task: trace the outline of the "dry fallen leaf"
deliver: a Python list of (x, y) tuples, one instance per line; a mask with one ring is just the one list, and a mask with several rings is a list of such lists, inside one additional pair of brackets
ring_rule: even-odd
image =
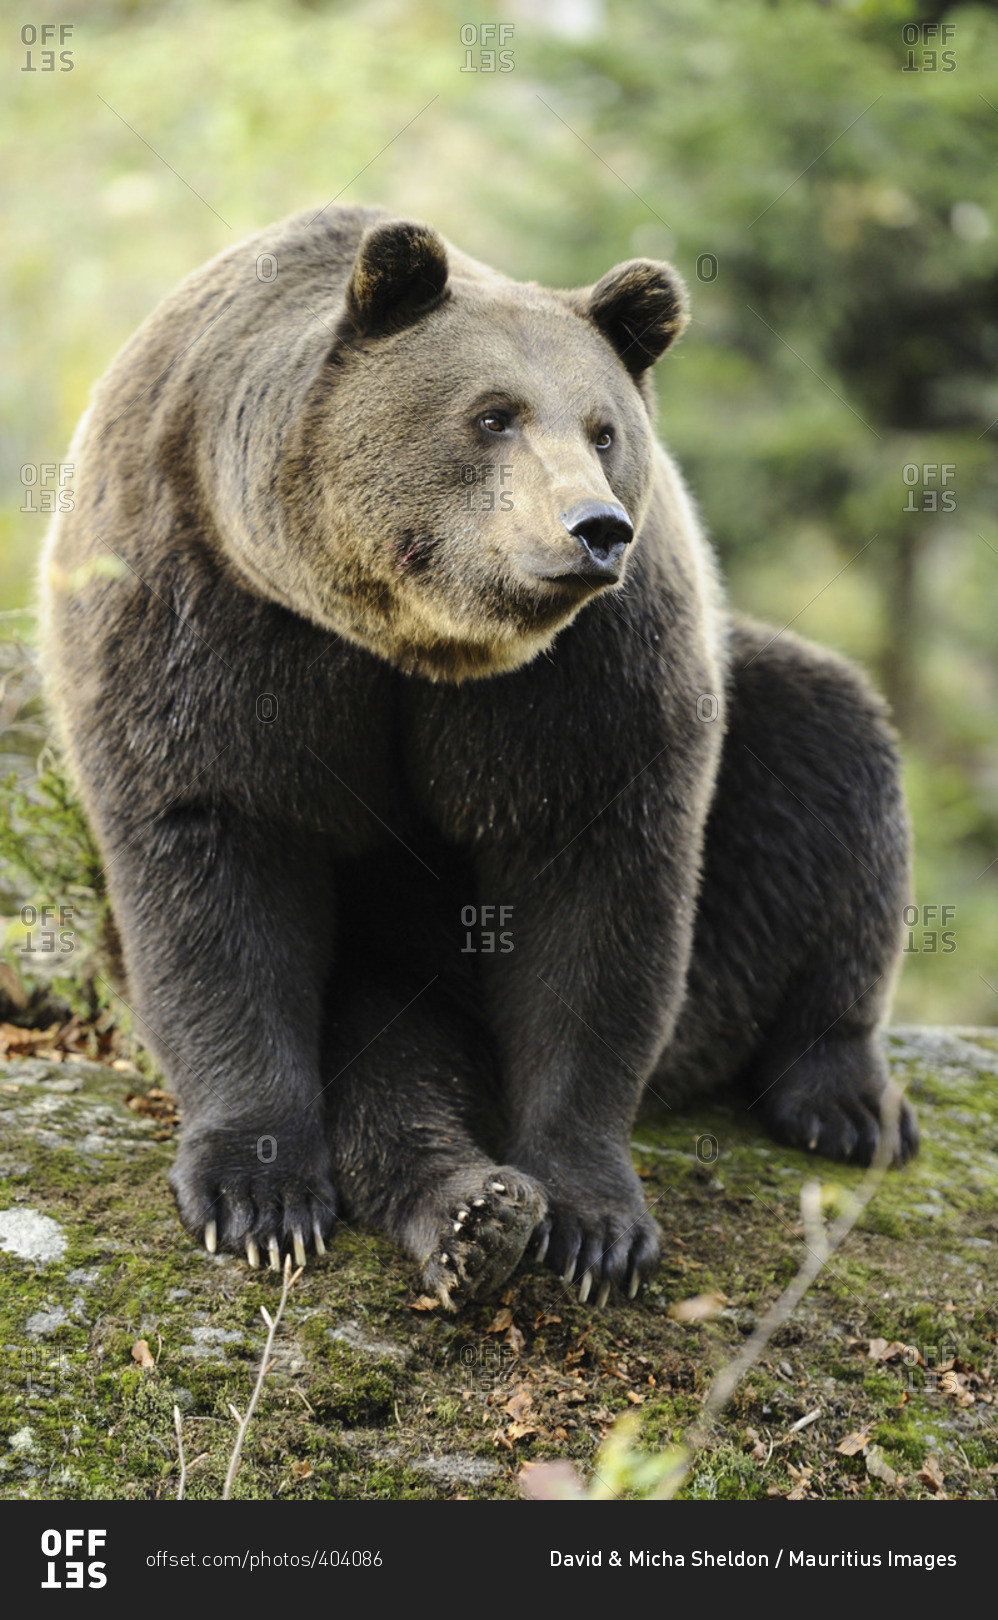
[(847, 1456), (852, 1456), (864, 1451), (869, 1447), (869, 1433), (858, 1431), (846, 1436), (835, 1448), (837, 1453)]
[(18, 1052), (26, 1051), (43, 1044), (50, 1044), (59, 1026), (54, 1024), (45, 1030), (35, 1028), (28, 1029), (8, 1023), (0, 1023), (0, 1049)]
[(511, 1308), (503, 1307), (498, 1310), (490, 1325), (486, 1329), (486, 1334), (505, 1332), (513, 1325), (513, 1314)]
[(520, 1423), (524, 1422), (532, 1410), (532, 1397), (530, 1391), (524, 1384), (519, 1384), (505, 1404), (504, 1409), (510, 1417)]
[(148, 1343), (143, 1338), (132, 1345), (131, 1352), (132, 1358), (145, 1370), (155, 1368), (155, 1360), (151, 1353)]
[(537, 1425), (530, 1423), (511, 1422), (506, 1429), (506, 1436), (513, 1441), (518, 1440), (537, 1433)]
[(438, 1309), (440, 1305), (440, 1299), (422, 1295), (414, 1301), (411, 1302), (409, 1308), (418, 1311), (429, 1311)]
[(887, 1341), (881, 1338), (874, 1338), (869, 1340), (868, 1349), (868, 1358), (877, 1362), (886, 1362), (894, 1360), (906, 1355), (916, 1365), (921, 1359), (916, 1348), (907, 1346), (902, 1341)]
[(504, 1343), (513, 1351), (514, 1355), (519, 1356), (523, 1349), (525, 1341), (523, 1334), (515, 1323), (511, 1323), (504, 1336)]
[(291, 1468), (292, 1473), (297, 1479), (302, 1480), (309, 1478), (313, 1472), (313, 1468), (310, 1462), (306, 1458), (292, 1463)]
[(955, 1398), (957, 1405), (962, 1408), (974, 1405), (975, 1398), (967, 1386), (967, 1382), (964, 1375), (949, 1370), (941, 1377), (939, 1387), (943, 1393)]
[(158, 1088), (152, 1088), (146, 1093), (126, 1093), (124, 1100), (127, 1107), (132, 1111), (146, 1118), (172, 1126), (179, 1122), (179, 1110), (176, 1098)]
[(944, 1474), (938, 1458), (930, 1454), (925, 1460), (917, 1475), (917, 1479), (937, 1493), (941, 1493), (944, 1482)]

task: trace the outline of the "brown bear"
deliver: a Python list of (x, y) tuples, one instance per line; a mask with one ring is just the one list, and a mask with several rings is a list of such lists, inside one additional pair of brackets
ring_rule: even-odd
[[(862, 1162), (876, 1150), (887, 1071), (877, 1040), (895, 971), (908, 886), (908, 838), (893, 737), (866, 679), (837, 657), (726, 612), (708, 545), (674, 465), (654, 440), (650, 368), (684, 327), (687, 297), (672, 266), (634, 259), (575, 292), (517, 283), (455, 251), (430, 228), (370, 207), (297, 215), (219, 255), (163, 302), (111, 364), (73, 441), (74, 509), (58, 518), (46, 552), (44, 661), (52, 707), (104, 859), (136, 1023), (182, 1103), (183, 1129), (172, 1183), (184, 1225), (208, 1245), (271, 1259), (323, 1249), (337, 1219), (384, 1229), (421, 1264), (423, 1284), (450, 1308), (499, 1286), (527, 1253), (602, 1304), (613, 1288), (632, 1297), (655, 1269), (660, 1239), (628, 1154), (641, 1097), (668, 1103), (734, 1082), (784, 1141)], [(903, 1105), (891, 1146), (898, 1162), (916, 1149), (915, 1123)]]

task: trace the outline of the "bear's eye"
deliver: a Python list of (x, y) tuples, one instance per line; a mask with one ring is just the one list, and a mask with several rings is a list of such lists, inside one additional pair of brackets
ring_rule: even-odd
[(603, 451), (609, 450), (615, 440), (611, 429), (605, 428), (598, 433), (594, 442), (596, 450)]
[(485, 431), (496, 434), (505, 432), (508, 426), (508, 419), (504, 413), (496, 411), (491, 411), (482, 415), (479, 419), (479, 426)]

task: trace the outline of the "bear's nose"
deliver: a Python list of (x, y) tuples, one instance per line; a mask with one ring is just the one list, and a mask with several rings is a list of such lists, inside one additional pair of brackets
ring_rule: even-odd
[(589, 500), (579, 503), (561, 515), (561, 520), (568, 532), (579, 541), (582, 549), (579, 571), (586, 577), (608, 583), (618, 578), (624, 550), (633, 537), (633, 527), (623, 507), (616, 503)]

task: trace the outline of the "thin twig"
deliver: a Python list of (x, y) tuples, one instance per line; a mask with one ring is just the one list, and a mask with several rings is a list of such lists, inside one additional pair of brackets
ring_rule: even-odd
[(187, 1470), (182, 1435), (182, 1422), (178, 1405), (174, 1404), (173, 1410), (174, 1424), (177, 1440), (180, 1469), (180, 1476), (176, 1500), (183, 1500), (185, 1488)]
[(793, 1435), (818, 1419), (822, 1414), (822, 1408), (817, 1407), (799, 1419), (792, 1425), (783, 1438), (783, 1443), (787, 1443)]
[(247, 1430), (263, 1387), (264, 1380), (271, 1364), (271, 1354), (277, 1329), (280, 1323), (290, 1289), (301, 1275), (302, 1267), (292, 1273), (290, 1255), (285, 1255), (282, 1290), (280, 1301), (273, 1319), (265, 1307), (261, 1307), (261, 1314), (268, 1327), (268, 1334), (254, 1390), (239, 1429), (231, 1457), (222, 1495), (223, 1500), (230, 1499), (232, 1487), (239, 1464), (241, 1451)]

